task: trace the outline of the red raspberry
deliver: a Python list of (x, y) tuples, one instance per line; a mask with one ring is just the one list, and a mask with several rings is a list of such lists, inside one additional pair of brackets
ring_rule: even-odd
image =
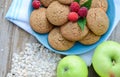
[(80, 10), (80, 5), (76, 2), (72, 2), (70, 6), (70, 10), (73, 12), (78, 12), (79, 8)]
[(69, 20), (73, 22), (77, 21), (78, 19), (79, 18), (77, 13), (75, 12), (70, 12), (68, 16), (68, 20)]
[(34, 0), (32, 3), (33, 8), (38, 9), (41, 5), (40, 1), (38, 0)]
[(88, 9), (85, 7), (81, 7), (78, 12), (78, 15), (83, 18), (87, 16)]

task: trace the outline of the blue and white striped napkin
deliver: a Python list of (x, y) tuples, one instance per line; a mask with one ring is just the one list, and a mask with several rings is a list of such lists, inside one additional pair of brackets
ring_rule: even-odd
[(32, 0), (13, 0), (11, 5), (6, 15), (6, 19), (10, 21), (15, 24), (29, 33), (33, 35), (33, 31), (30, 26), (29, 23), (29, 17), (32, 10), (31, 11), (32, 5), (31, 7)]
[[(32, 0), (13, 0), (11, 5), (6, 15), (6, 19), (15, 24), (26, 31), (34, 36), (35, 36), (34, 33), (29, 24), (29, 17), (32, 10), (31, 11), (32, 5), (31, 7)], [(120, 0), (114, 0), (115, 4), (116, 12), (115, 16), (116, 15), (114, 26), (115, 24), (115, 27), (120, 19), (120, 8), (119, 10), (120, 6)], [(80, 55), (80, 57), (84, 59), (84, 60), (87, 64), (89, 67), (91, 64), (91, 60), (93, 53), (93, 51)]]

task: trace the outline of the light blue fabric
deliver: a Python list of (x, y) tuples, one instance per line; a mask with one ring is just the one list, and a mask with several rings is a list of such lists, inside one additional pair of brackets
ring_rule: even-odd
[[(13, 0), (13, 1), (6, 15), (6, 19), (10, 21), (26, 31), (34, 36), (41, 42), (39, 38), (40, 37), (36, 37), (38, 36), (31, 28), (29, 24), (29, 17), (32, 10), (32, 5), (31, 7), (32, 0)], [(120, 19), (120, 9), (119, 11), (120, 5), (120, 0), (113, 0), (115, 4), (115, 19), (114, 26), (111, 31), (115, 28), (117, 24)], [(87, 64), (89, 67), (91, 64), (91, 59), (94, 52), (93, 53), (94, 49), (86, 53), (80, 55), (80, 57), (84, 59), (84, 60)], [(47, 42), (43, 40), (42, 42), (44, 42), (42, 44)], [(46, 37), (48, 36), (45, 36), (42, 38)], [(112, 0), (108, 0), (110, 1)]]

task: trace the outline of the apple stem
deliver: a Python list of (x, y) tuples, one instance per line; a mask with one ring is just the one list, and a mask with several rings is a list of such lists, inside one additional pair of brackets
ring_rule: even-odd
[(69, 68), (67, 66), (64, 70), (65, 72), (68, 71)]
[(112, 61), (113, 67), (116, 63), (116, 62), (113, 58)]

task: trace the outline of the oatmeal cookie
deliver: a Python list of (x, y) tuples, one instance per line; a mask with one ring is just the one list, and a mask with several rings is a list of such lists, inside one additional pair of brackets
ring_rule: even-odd
[(86, 19), (87, 19), (87, 23), (88, 27), (91, 31), (97, 35), (102, 35), (106, 33), (109, 27), (109, 20), (107, 14), (100, 8), (91, 8), (88, 12)]
[(40, 8), (35, 10), (31, 13), (30, 20), (30, 25), (34, 31), (38, 32), (39, 33), (48, 33), (53, 27), (53, 25), (49, 23), (46, 17), (46, 8)]
[(51, 46), (52, 47), (57, 50), (64, 51), (69, 49), (73, 46), (75, 42), (69, 41), (64, 38), (61, 33), (59, 28), (55, 28), (49, 33), (48, 37), (48, 41)]
[(69, 6), (65, 5), (62, 4), (57, 1), (55, 1), (51, 3), (47, 9), (47, 14), (46, 14), (48, 19), (53, 25), (60, 26), (64, 24), (68, 21), (68, 15), (70, 11), (69, 8)]
[(64, 38), (66, 38), (68, 40), (73, 41), (77, 41), (84, 38), (87, 34), (89, 30), (85, 25), (85, 27), (83, 31), (81, 29), (78, 25), (77, 22), (69, 22), (67, 23), (61, 27), (61, 32)]
[(90, 45), (96, 43), (98, 40), (99, 42), (99, 40), (101, 36), (95, 35), (93, 32), (89, 31), (89, 33), (81, 40), (79, 42), (85, 45)]
[(65, 4), (70, 4), (75, 0), (58, 0), (60, 3)]
[[(92, 0), (91, 8), (101, 8), (106, 12), (108, 8), (108, 4), (107, 0)], [(84, 4), (86, 1), (89, 1), (87, 0), (80, 0), (80, 5)]]
[(51, 3), (56, 0), (40, 0), (44, 7), (48, 7), (50, 4)]

